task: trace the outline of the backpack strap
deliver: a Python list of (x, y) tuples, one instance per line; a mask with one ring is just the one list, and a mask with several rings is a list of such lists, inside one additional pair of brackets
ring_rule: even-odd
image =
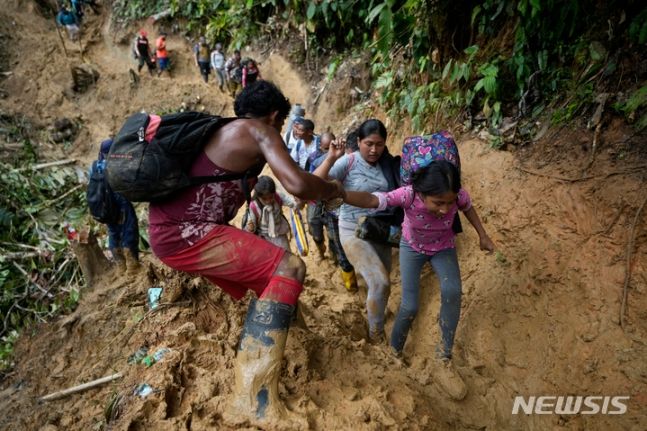
[(343, 177), (341, 179), (342, 184), (350, 172), (354, 163), (354, 159), (355, 159), (354, 153), (350, 153), (348, 159), (348, 163), (346, 169), (345, 169)]
[(256, 199), (252, 199), (249, 205), (249, 208), (256, 218), (256, 222), (257, 226), (260, 224), (261, 220), (261, 216), (260, 209), (259, 207)]

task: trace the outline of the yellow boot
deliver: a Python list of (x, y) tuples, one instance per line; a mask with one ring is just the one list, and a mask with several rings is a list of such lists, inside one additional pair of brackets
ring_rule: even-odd
[(358, 289), (356, 276), (354, 270), (348, 271), (349, 272), (345, 271), (342, 270), (342, 277), (344, 284), (345, 287), (349, 292), (353, 293), (357, 292), (357, 288)]

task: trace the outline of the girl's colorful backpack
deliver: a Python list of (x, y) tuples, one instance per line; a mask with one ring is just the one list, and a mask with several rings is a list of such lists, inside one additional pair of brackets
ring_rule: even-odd
[(457, 147), (452, 135), (447, 131), (440, 131), (431, 135), (419, 136), (414, 136), (406, 138), (404, 142), (400, 167), (401, 181), (402, 185), (410, 185), (412, 182), (412, 174), (423, 168), (427, 167), (432, 161), (443, 160), (447, 160), (456, 166), (460, 173), (460, 159)]

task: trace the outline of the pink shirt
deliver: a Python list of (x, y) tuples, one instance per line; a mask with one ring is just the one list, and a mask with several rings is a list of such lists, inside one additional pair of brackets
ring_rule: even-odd
[(376, 211), (381, 211), (389, 207), (403, 207), (405, 216), (402, 226), (402, 236), (415, 251), (428, 255), (432, 255), (445, 249), (455, 248), (455, 235), (452, 229), (453, 220), (458, 210), (465, 211), (469, 210), (472, 206), (470, 197), (467, 191), (461, 188), (458, 193), (457, 202), (452, 207), (448, 213), (440, 218), (427, 210), (420, 196), (413, 192), (412, 186), (404, 186), (390, 192), (379, 192), (373, 193), (379, 200), (379, 206)]
[[(158, 257), (165, 257), (174, 255), (198, 242), (208, 234), (216, 226), (226, 224), (234, 218), (238, 210), (245, 202), (245, 196), (242, 186), (242, 179), (224, 182), (218, 182), (189, 187), (178, 192), (172, 199), (159, 203), (151, 203), (149, 207), (149, 235), (151, 247)], [(233, 173), (216, 166), (203, 151), (197, 158), (190, 169), (190, 176), (214, 176)], [(253, 188), (256, 179), (249, 179), (248, 187)]]

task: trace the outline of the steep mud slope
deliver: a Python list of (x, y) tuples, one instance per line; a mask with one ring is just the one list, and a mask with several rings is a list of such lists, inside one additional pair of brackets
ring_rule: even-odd
[[(365, 288), (355, 295), (345, 292), (336, 268), (307, 256), (308, 275), (300, 306), (307, 326), (291, 328), (281, 372), (280, 396), (299, 418), (296, 428), (321, 430), (336, 429), (564, 429), (575, 430), (644, 429), (647, 423), (646, 338), (647, 234), (643, 216), (637, 220), (625, 329), (620, 327), (618, 318), (626, 267), (627, 241), (639, 205), (645, 197), (645, 182), (638, 167), (643, 162), (631, 151), (622, 159), (602, 150), (583, 180), (580, 174), (588, 158), (586, 153), (560, 151), (583, 138), (576, 132), (567, 131), (523, 154), (523, 166), (514, 154), (491, 150), (482, 141), (463, 139), (459, 144), (463, 163), (464, 183), (500, 252), (489, 256), (479, 250), (476, 236), (467, 223), (458, 243), (463, 282), (463, 310), (456, 340), (455, 362), (470, 391), (463, 402), (450, 401), (434, 384), (434, 350), (439, 338), (437, 323), (439, 304), (438, 281), (429, 269), (423, 275), (421, 308), (407, 343), (404, 362), (394, 360), (387, 347), (365, 343)], [(201, 279), (173, 273), (147, 255), (145, 268), (133, 278), (109, 273), (91, 290), (84, 291), (77, 311), (24, 333), (16, 348), (16, 368), (0, 385), (0, 429), (59, 430), (113, 429), (117, 430), (240, 429), (249, 425), (223, 419), (234, 379), (233, 362), (248, 299), (236, 303)], [(8, 96), (0, 101), (3, 110), (23, 113), (47, 126), (58, 117), (80, 117), (83, 127), (70, 152), (85, 163), (94, 157), (96, 143), (120, 124), (126, 114), (139, 110), (170, 110), (187, 102), (214, 112), (231, 113), (231, 99), (201, 81), (190, 59), (190, 47), (178, 36), (168, 38), (175, 66), (173, 78), (150, 79), (143, 73), (138, 85), (132, 87), (127, 69), (132, 66), (127, 44), (117, 43), (130, 38), (110, 31), (106, 16), (90, 16), (85, 57), (102, 74), (96, 86), (81, 96), (70, 92), (69, 64), (81, 61), (77, 52), (67, 61), (60, 48), (53, 24), (28, 11), (17, 11), (15, 2), (0, 1), (0, 20), (12, 23), (11, 75), (0, 84)], [(515, 395), (630, 395), (625, 415), (511, 415)], [(271, 55), (260, 66), (265, 77), (275, 80), (293, 101), (314, 100), (308, 86), (282, 57)], [(43, 395), (117, 372), (124, 376), (107, 385), (49, 403), (37, 401)], [(146, 295), (149, 286), (182, 291), (178, 300), (149, 311)], [(171, 351), (150, 367), (128, 361), (143, 346), (151, 353), (165, 347)], [(400, 302), (398, 264), (393, 271), (387, 331)], [(347, 114), (329, 107), (316, 110), (320, 123), (342, 124)], [(620, 142), (629, 138), (619, 124), (602, 135), (604, 143)], [(32, 54), (44, 48), (51, 51), (47, 62)], [(395, 137), (407, 134), (396, 125), (390, 131)], [(142, 383), (149, 385), (153, 392), (142, 398)], [(268, 424), (267, 429), (286, 428), (284, 424)], [(388, 142), (396, 152), (400, 143)]]

